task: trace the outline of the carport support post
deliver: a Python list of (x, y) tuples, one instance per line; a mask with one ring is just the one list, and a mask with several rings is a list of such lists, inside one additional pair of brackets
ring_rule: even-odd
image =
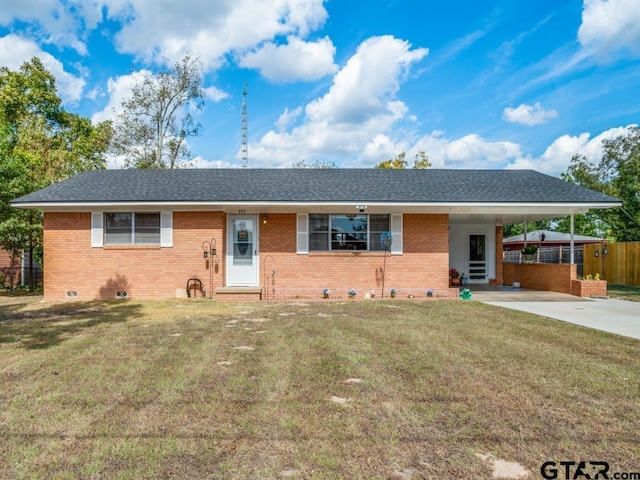
[(575, 214), (571, 213), (570, 218), (570, 264), (574, 264), (575, 263), (574, 258), (574, 215)]
[[(528, 242), (527, 241), (527, 221), (526, 214), (524, 218), (523, 229), (523, 237), (524, 243), (523, 241), (523, 246), (526, 247)], [(520, 257), (520, 261), (522, 261), (523, 255), (522, 251), (521, 249)]]

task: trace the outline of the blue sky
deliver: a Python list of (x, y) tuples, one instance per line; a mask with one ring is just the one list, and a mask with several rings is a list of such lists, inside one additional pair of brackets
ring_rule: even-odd
[[(636, 0), (578, 0), (517, 2), (512, 0), (437, 2), (420, 0), (369, 0), (365, 2), (342, 0), (195, 0), (188, 2), (167, 0), (0, 0), (0, 64), (12, 69), (36, 55), (55, 76), (67, 109), (97, 120), (113, 118), (138, 72), (168, 59), (172, 64), (190, 50), (204, 63), (207, 100), (198, 120), (203, 124), (203, 136), (189, 140), (195, 167), (240, 167), (240, 114), (244, 81), (248, 82), (248, 109), (249, 167), (284, 167), (300, 160), (334, 162), (341, 167), (370, 167), (403, 151), (411, 160), (418, 151), (425, 151), (436, 168), (531, 168), (557, 176), (565, 170), (573, 154), (580, 153), (596, 161), (601, 155), (601, 140), (624, 134), (628, 126), (638, 124), (640, 101), (640, 3)], [(111, 159), (111, 167), (120, 167), (118, 160)]]

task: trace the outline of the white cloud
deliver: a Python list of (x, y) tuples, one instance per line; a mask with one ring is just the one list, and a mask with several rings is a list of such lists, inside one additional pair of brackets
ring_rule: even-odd
[(518, 158), (509, 163), (506, 168), (513, 169), (532, 169), (557, 176), (561, 173), (565, 172), (570, 163), (572, 157), (576, 154), (584, 155), (589, 160), (595, 163), (601, 159), (603, 153), (602, 146), (603, 140), (612, 139), (628, 133), (630, 125), (626, 127), (618, 127), (607, 130), (594, 137), (587, 133), (582, 133), (576, 136), (567, 135), (563, 135), (555, 140), (544, 152), (540, 157), (536, 158), (530, 156)]
[(269, 42), (253, 52), (245, 54), (240, 60), (240, 66), (259, 69), (262, 75), (270, 80), (278, 82), (288, 82), (300, 80), (309, 81), (316, 80), (326, 75), (334, 73), (338, 68), (334, 63), (335, 47), (329, 38), (325, 37), (315, 42), (306, 42), (293, 36), (288, 36), (286, 45), (279, 45)]
[(108, 103), (103, 110), (93, 114), (92, 119), (94, 123), (106, 120), (113, 120), (118, 114), (122, 112), (122, 101), (130, 96), (132, 88), (136, 83), (140, 82), (145, 75), (150, 74), (149, 70), (141, 70), (127, 75), (120, 76), (116, 78), (110, 78), (107, 83), (107, 91), (109, 99)]
[(543, 123), (558, 116), (556, 110), (545, 110), (538, 101), (535, 105), (521, 104), (516, 108), (508, 107), (504, 109), (503, 116), (505, 119), (511, 122), (518, 123), (530, 126)]
[(196, 156), (196, 157), (186, 163), (186, 167), (191, 168), (240, 168), (239, 162), (230, 162), (222, 160), (207, 160), (200, 156)]
[[(87, 54), (86, 37), (107, 19), (121, 26), (113, 39), (121, 53), (133, 54), (140, 58), (157, 61), (165, 57), (174, 63), (190, 51), (200, 56), (207, 70), (222, 66), (228, 53), (245, 51), (279, 36), (294, 35), (302, 38), (321, 27), (328, 17), (323, 0), (219, 0), (213, 3), (209, 0), (193, 0), (189, 2), (178, 2), (174, 0), (23, 0), (3, 2), (0, 11), (0, 25), (11, 26), (21, 21), (29, 23), (29, 34), (37, 43), (51, 43), (63, 48), (70, 47), (82, 54)], [(325, 45), (319, 42), (317, 46), (326, 49)]]
[(229, 97), (229, 94), (221, 90), (214, 86), (212, 86), (203, 88), (205, 98), (217, 103), (218, 102)]
[(368, 38), (359, 46), (355, 55), (351, 57), (344, 68), (338, 72), (328, 93), (308, 105), (304, 111), (314, 122), (325, 121), (340, 123), (360, 123), (380, 117), (395, 116), (399, 106), (391, 108), (388, 102), (396, 93), (410, 66), (428, 55), (428, 50), (424, 48), (411, 49), (411, 45), (407, 42), (390, 36)]
[(443, 131), (435, 131), (420, 138), (408, 152), (408, 158), (412, 158), (418, 151), (424, 151), (435, 168), (464, 168), (471, 169), (500, 168), (508, 162), (521, 156), (521, 146), (515, 143), (506, 141), (489, 141), (476, 134), (470, 134), (457, 139), (446, 138)]
[(581, 44), (586, 48), (602, 55), (621, 49), (628, 49), (636, 54), (640, 53), (640, 3), (636, 0), (584, 0), (582, 16), (582, 23), (578, 31), (578, 38)]
[(281, 114), (276, 122), (276, 125), (279, 131), (283, 131), (293, 122), (299, 117), (302, 112), (302, 107), (298, 107), (291, 111), (287, 108), (285, 108), (285, 111)]
[(406, 151), (406, 145), (403, 143), (395, 143), (388, 135), (382, 134), (378, 134), (365, 145), (359, 157), (358, 165), (375, 165), (385, 160), (394, 158), (400, 153)]
[(0, 38), (0, 64), (12, 70), (18, 70), (24, 62), (31, 60), (33, 57), (37, 57), (41, 60), (43, 65), (56, 79), (56, 86), (59, 94), (64, 103), (75, 104), (80, 100), (86, 83), (84, 79), (65, 71), (63, 64), (51, 55), (41, 50), (39, 46), (32, 40), (13, 34), (9, 34)]
[(14, 1), (3, 2), (0, 11), (0, 25), (10, 25), (17, 20), (29, 22), (33, 25), (29, 34), (40, 42), (53, 44), (60, 47), (71, 47), (81, 54), (87, 54), (87, 49), (83, 37), (102, 20), (101, 4), (99, 1), (89, 2), (82, 0), (70, 0), (66, 1), (54, 0), (21, 0), (20, 2)]
[[(291, 112), (287, 110), (281, 115), (277, 123), (279, 131), (269, 131), (256, 143), (249, 146), (252, 166), (288, 166), (293, 161), (334, 155), (349, 162), (358, 164), (365, 159), (359, 157), (364, 149), (371, 153), (376, 137), (389, 135), (393, 126), (402, 121), (412, 121), (407, 118), (408, 108), (403, 102), (396, 99), (396, 95), (411, 66), (426, 56), (428, 52), (425, 48), (412, 49), (408, 42), (388, 36), (370, 38), (361, 44), (355, 53), (335, 76), (332, 85), (326, 94), (306, 105), (303, 116), (297, 108)], [(296, 119), (296, 124), (288, 131), (282, 131)], [(349, 166), (340, 160), (342, 166)]]
[(171, 0), (103, 0), (108, 5), (108, 17), (124, 24), (116, 36), (119, 51), (147, 58), (166, 57), (175, 62), (190, 50), (200, 56), (207, 69), (219, 67), (224, 61), (224, 56), (230, 52), (250, 49), (277, 36), (291, 35), (304, 36), (323, 25), (327, 17), (322, 0), (274, 0), (267, 2), (260, 0), (217, 0), (214, 5), (208, 0), (194, 0), (190, 2), (178, 2)]

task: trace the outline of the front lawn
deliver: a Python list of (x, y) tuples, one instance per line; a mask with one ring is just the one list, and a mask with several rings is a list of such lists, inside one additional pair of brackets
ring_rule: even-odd
[(274, 304), (222, 304), (205, 300), (156, 302), (79, 302), (53, 305), (26, 300), (6, 302), (0, 297), (0, 478), (209, 478), (213, 479), (276, 478), (346, 478), (491, 479), (493, 463), (478, 456), (485, 455), (522, 465), (536, 479), (544, 461), (600, 460), (609, 462), (613, 471), (639, 471), (640, 345), (638, 341), (470, 301), (364, 301), (344, 303)]
[(612, 298), (631, 301), (640, 302), (640, 286), (620, 285), (613, 285), (609, 284), (607, 287), (607, 295)]

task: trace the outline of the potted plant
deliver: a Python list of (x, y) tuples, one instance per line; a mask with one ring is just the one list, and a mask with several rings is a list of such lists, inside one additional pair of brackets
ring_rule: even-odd
[(522, 250), (522, 254), (524, 255), (525, 259), (525, 263), (532, 263), (535, 261), (537, 252), (538, 252), (538, 245), (532, 244), (526, 244)]
[(390, 293), (391, 297), (391, 298), (395, 298), (397, 294), (397, 293), (396, 289), (391, 289)]
[(323, 298), (325, 298), (325, 299), (329, 298), (329, 294), (330, 292), (328, 288), (325, 288), (323, 291)]
[(348, 295), (350, 299), (354, 299), (356, 295), (356, 291), (355, 289), (351, 289), (348, 291)]
[(451, 285), (460, 285), (460, 279), (461, 275), (459, 271), (454, 267), (451, 267), (449, 273), (450, 278), (451, 282)]

